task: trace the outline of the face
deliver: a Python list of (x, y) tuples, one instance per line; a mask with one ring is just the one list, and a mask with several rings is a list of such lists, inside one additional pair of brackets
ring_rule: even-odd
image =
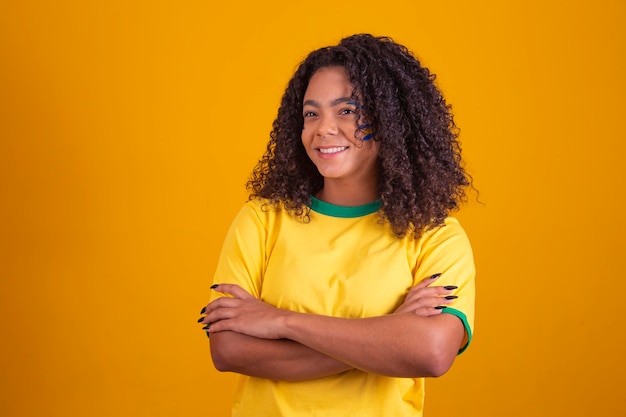
[(304, 126), (302, 133), (302, 142), (308, 155), (326, 181), (333, 180), (342, 180), (356, 183), (370, 184), (377, 179), (376, 163), (380, 144), (373, 140), (362, 140), (367, 134), (357, 130), (356, 104), (351, 96), (352, 86), (343, 67), (334, 66), (318, 69), (311, 78), (304, 96), (303, 105)]

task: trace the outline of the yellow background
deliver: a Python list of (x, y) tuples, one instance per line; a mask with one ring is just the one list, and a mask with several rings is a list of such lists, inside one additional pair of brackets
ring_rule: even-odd
[(428, 382), (426, 416), (626, 416), (623, 298), (626, 293), (624, 274), (624, 129), (626, 9), (625, 1), (404, 1), (316, 2), (106, 1), (63, 1), (3, 0), (0, 9), (0, 416), (228, 416), (233, 377), (212, 369), (207, 340), (195, 322), (207, 298), (218, 252), (228, 224), (246, 197), (243, 184), (264, 147), (282, 92), (297, 63), (311, 50), (358, 31), (390, 36), (409, 47), (438, 75), (439, 84), (455, 110), (468, 167), (481, 193), (459, 215), (473, 242), (478, 270), (478, 307), (474, 342), (445, 377)]

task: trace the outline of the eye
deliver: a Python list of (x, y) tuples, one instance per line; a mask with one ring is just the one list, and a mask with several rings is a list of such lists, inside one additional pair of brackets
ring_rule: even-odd
[(339, 114), (342, 115), (348, 115), (355, 114), (355, 110), (351, 108), (344, 108), (340, 110)]
[(306, 118), (312, 117), (317, 116), (315, 115), (317, 114), (312, 111), (306, 111), (305, 113), (304, 111), (303, 117)]

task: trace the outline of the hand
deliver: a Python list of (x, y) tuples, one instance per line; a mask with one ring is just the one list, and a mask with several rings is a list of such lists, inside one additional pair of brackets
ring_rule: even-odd
[(202, 314), (207, 315), (198, 322), (209, 325), (204, 328), (211, 333), (223, 331), (231, 331), (265, 339), (280, 339), (283, 320), (291, 312), (274, 307), (254, 297), (237, 285), (231, 284), (221, 284), (212, 289), (231, 296), (230, 297), (221, 297), (211, 302), (203, 309)]
[(403, 302), (394, 312), (394, 314), (411, 313), (425, 317), (441, 314), (446, 305), (451, 303), (456, 296), (450, 295), (457, 286), (430, 286), (434, 281), (438, 279), (441, 274), (435, 274), (424, 279), (418, 284), (410, 289)]

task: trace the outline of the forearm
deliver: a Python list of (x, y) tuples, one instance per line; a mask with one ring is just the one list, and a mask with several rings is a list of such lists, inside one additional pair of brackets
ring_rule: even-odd
[(251, 376), (277, 380), (294, 381), (314, 379), (339, 373), (352, 369), (352, 367), (338, 360), (291, 340), (281, 339), (262, 339), (230, 331), (211, 333), (211, 353), (214, 364), (217, 370), (235, 372)]
[[(422, 317), (412, 313), (393, 314), (378, 317), (351, 319), (296, 312), (273, 307), (251, 296), (236, 285), (220, 284), (219, 290), (234, 297), (219, 297), (206, 307), (204, 322), (210, 323), (213, 357), (217, 368), (272, 379), (311, 379), (344, 371), (352, 367), (368, 372), (397, 377), (413, 377), (438, 376), (446, 372), (453, 362), (464, 337), (464, 327), (460, 319), (450, 314)], [(222, 339), (214, 337), (222, 332), (231, 333)]]
[(446, 372), (453, 362), (464, 335), (464, 330), (460, 320), (454, 316), (445, 314), (431, 317), (420, 317), (410, 314), (402, 314), (360, 319), (347, 319), (307, 314), (294, 313), (285, 316), (283, 324), (284, 337), (298, 342), (330, 357), (364, 371), (398, 377), (415, 377), (438, 376)]

